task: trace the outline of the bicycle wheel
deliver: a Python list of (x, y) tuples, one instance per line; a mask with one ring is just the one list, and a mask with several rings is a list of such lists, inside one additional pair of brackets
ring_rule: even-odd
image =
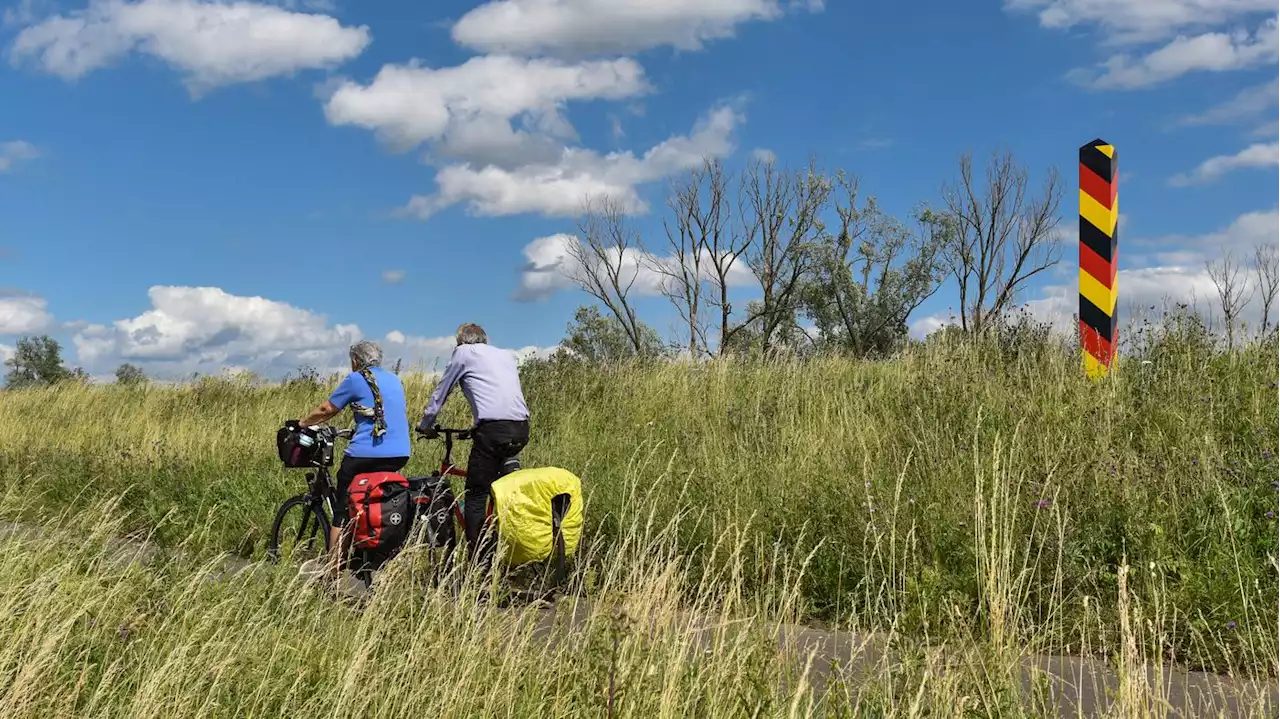
[(283, 503), (277, 513), (268, 543), (267, 554), (272, 563), (279, 563), (283, 556), (290, 562), (300, 563), (323, 556), (330, 550), (330, 523), (319, 504), (305, 495), (297, 495)]

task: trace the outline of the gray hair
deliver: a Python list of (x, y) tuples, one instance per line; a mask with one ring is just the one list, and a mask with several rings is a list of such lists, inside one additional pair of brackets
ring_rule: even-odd
[(375, 367), (380, 365), (382, 360), (382, 351), (378, 344), (374, 342), (366, 340), (362, 340), (351, 346), (350, 351), (350, 357), (358, 369), (363, 369), (369, 367)]
[(487, 336), (485, 332), (479, 325), (472, 323), (467, 323), (460, 326), (457, 331), (456, 338), (457, 345), (470, 344), (487, 344)]

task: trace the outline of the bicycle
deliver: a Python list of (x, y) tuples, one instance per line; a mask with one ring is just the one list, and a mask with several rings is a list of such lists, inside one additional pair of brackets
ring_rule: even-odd
[[(410, 477), (411, 502), (422, 510), (414, 512), (415, 521), (424, 520), (421, 525), (415, 524), (406, 546), (412, 543), (425, 545), (429, 551), (443, 550), (444, 558), (432, 560), (432, 579), (436, 582), (441, 575), (451, 570), (459, 532), (465, 533), (464, 505), (465, 495), (454, 499), (446, 478), (452, 476), (466, 479), (467, 471), (454, 464), (452, 456), (454, 439), (463, 440), (471, 439), (473, 430), (444, 428), (437, 425), (434, 430), (444, 440), (444, 451), (439, 470), (433, 470), (430, 475)], [(566, 573), (566, 549), (561, 524), (568, 509), (567, 496), (552, 499), (553, 551), (550, 560), (554, 568), (553, 580), (548, 590), (541, 594), (521, 591), (508, 587), (514, 596), (525, 598), (548, 598), (556, 592)], [(486, 504), (485, 521), (494, 535), (500, 535), (500, 528), (494, 515), (493, 496), (488, 496)], [(519, 455), (506, 459), (499, 470), (497, 479), (522, 469)]]
[[(438, 579), (439, 575), (450, 570), (459, 533), (465, 534), (465, 519), (464, 510), (465, 494), (455, 498), (446, 478), (452, 476), (465, 480), (468, 471), (454, 464), (452, 456), (454, 439), (463, 440), (471, 439), (472, 429), (443, 428), (436, 425), (435, 432), (444, 440), (444, 453), (438, 470), (432, 470), (431, 475), (407, 477), (410, 487), (411, 503), (415, 506), (414, 526), (406, 545), (424, 545), (430, 551), (443, 550), (444, 558), (433, 557), (433, 579)], [(499, 477), (521, 469), (519, 456), (508, 458), (499, 470)], [(485, 523), (493, 522), (494, 508), (492, 496), (486, 500)], [(417, 439), (427, 439), (424, 435), (418, 434)]]
[[(371, 582), (371, 574), (385, 562), (409, 548), (424, 548), (431, 553), (431, 579), (434, 584), (451, 568), (459, 533), (465, 533), (464, 505), (465, 495), (455, 498), (446, 477), (467, 478), (466, 470), (454, 464), (452, 456), (454, 438), (465, 440), (472, 438), (470, 429), (443, 428), (436, 426), (436, 431), (444, 440), (444, 452), (439, 469), (426, 476), (406, 476), (410, 490), (412, 529), (404, 544), (387, 557), (375, 563), (360, 561), (357, 576), (367, 587)], [(325, 558), (331, 550), (330, 530), (332, 526), (333, 500), (336, 489), (330, 473), (336, 440), (342, 438), (351, 439), (354, 430), (338, 430), (323, 425), (314, 432), (318, 450), (308, 465), (316, 470), (306, 474), (307, 490), (284, 501), (277, 511), (267, 546), (268, 559), (274, 564), (281, 562), (283, 533), (286, 517), (297, 507), (303, 514), (294, 541), (305, 541), (307, 548), (300, 553), (290, 552), (290, 557)], [(553, 504), (556, 579), (552, 586), (558, 586), (565, 573), (565, 545), (558, 527), (566, 509)], [(499, 470), (499, 478), (520, 469), (519, 456), (508, 458)], [(486, 503), (485, 521), (496, 524), (492, 496)], [(365, 559), (357, 552), (346, 564), (355, 564), (351, 559)], [(313, 548), (317, 551), (311, 557), (308, 551)], [(436, 556), (442, 549), (444, 557)]]

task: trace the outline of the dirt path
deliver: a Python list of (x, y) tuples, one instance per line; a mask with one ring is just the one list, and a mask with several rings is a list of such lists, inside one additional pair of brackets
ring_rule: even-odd
[[(1255, 682), (1165, 665), (1145, 667), (1144, 675), (1131, 680), (1146, 683), (1147, 687), (1164, 687), (1153, 694), (1167, 698), (1166, 717), (1280, 717), (1280, 689), (1275, 681)], [(862, 676), (895, 665), (897, 661), (884, 636), (827, 631), (798, 625), (784, 625), (777, 638), (779, 661), (792, 661), (800, 670), (812, 656), (809, 681), (821, 693), (834, 670)], [(1101, 660), (1071, 656), (1025, 656), (1019, 669), (1021, 685), (1028, 695), (1037, 682), (1046, 682), (1060, 717), (1098, 717), (1112, 713), (1122, 683), (1120, 673)], [(537, 610), (535, 635), (554, 643), (557, 627), (567, 619), (569, 626), (582, 626), (593, 613), (593, 606), (588, 600), (568, 598)], [(159, 550), (153, 546), (120, 538), (114, 542), (120, 562), (150, 562)], [(691, 625), (698, 627), (691, 635), (703, 651), (714, 652), (716, 619), (689, 617)], [(50, 529), (0, 521), (0, 539), (15, 535), (48, 536)], [(222, 571), (210, 581), (253, 569), (256, 565), (243, 559), (226, 556)], [(357, 583), (352, 582), (351, 589), (358, 594)]]

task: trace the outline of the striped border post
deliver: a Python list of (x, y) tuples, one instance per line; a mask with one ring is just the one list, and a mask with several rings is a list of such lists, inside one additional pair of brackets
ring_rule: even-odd
[(1117, 308), (1117, 242), (1118, 226), (1117, 183), (1117, 154), (1114, 147), (1097, 138), (1079, 149), (1079, 335), (1085, 373), (1096, 380), (1112, 372), (1118, 337)]

